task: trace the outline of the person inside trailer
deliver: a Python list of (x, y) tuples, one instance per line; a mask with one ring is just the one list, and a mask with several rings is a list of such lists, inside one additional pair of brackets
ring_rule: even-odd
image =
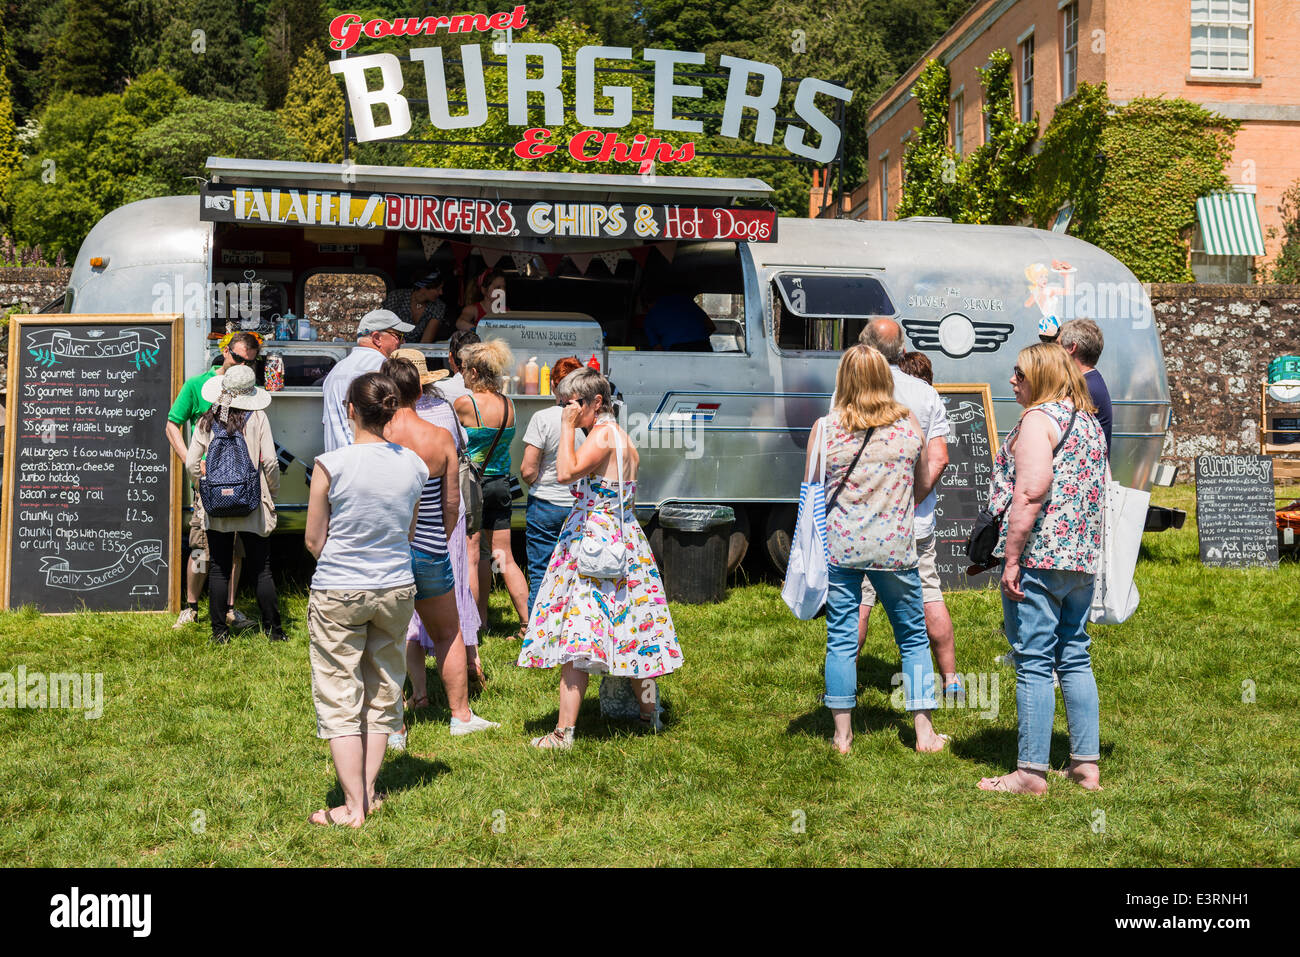
[(709, 336), (715, 331), (715, 324), (706, 312), (687, 295), (675, 292), (659, 296), (646, 314), (644, 322), (644, 332), (649, 348), (656, 351), (712, 352)]
[(406, 335), (406, 341), (413, 343), (431, 343), (448, 337), (454, 329), (446, 320), (447, 305), (443, 298), (444, 279), (441, 270), (433, 268), (425, 275), (415, 280), (409, 288), (394, 289), (387, 294), (381, 307), (396, 314), (402, 322), (414, 327), (412, 332)]

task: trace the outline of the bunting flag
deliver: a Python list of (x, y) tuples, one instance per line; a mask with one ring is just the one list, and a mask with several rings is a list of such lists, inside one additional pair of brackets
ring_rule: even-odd
[(485, 264), (489, 269), (494, 268), (499, 260), (505, 255), (506, 250), (487, 248), (480, 248), (479, 253)]
[(548, 274), (553, 276), (557, 274), (563, 259), (563, 254), (559, 253), (542, 253), (541, 258), (546, 268)]
[(469, 244), (452, 241), (450, 244), (457, 267), (458, 271), (463, 267), (465, 260), (469, 254), (471, 248)]
[(650, 255), (651, 247), (646, 245), (640, 245), (629, 248), (628, 252), (639, 266), (644, 266)]
[(524, 272), (529, 262), (532, 258), (532, 254), (524, 251), (511, 251), (510, 256), (516, 268), (520, 273)]
[(609, 250), (597, 253), (598, 256), (612, 275), (616, 273), (617, 264), (621, 256), (621, 250)]
[(426, 259), (431, 259), (446, 240), (442, 238), (422, 234), (421, 238), (424, 254)]
[(589, 266), (595, 254), (590, 253), (570, 253), (568, 256), (578, 269), (580, 273), (585, 276)]
[(671, 263), (674, 258), (677, 244), (676, 241), (668, 241), (654, 244), (656, 249), (663, 255), (666, 260)]

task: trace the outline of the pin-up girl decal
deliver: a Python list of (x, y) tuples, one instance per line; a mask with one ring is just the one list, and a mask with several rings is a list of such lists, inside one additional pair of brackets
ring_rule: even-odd
[[(1041, 263), (1034, 263), (1025, 268), (1025, 274), (1029, 284), (1029, 297), (1025, 303), (1026, 308), (1035, 304), (1042, 313), (1038, 328), (1039, 336), (1055, 338), (1059, 331), (1062, 320), (1062, 299), (1073, 295), (1074, 274), (1078, 271), (1066, 262), (1054, 260), (1050, 267)], [(1060, 286), (1049, 286), (1049, 277), (1054, 271), (1063, 279)]]

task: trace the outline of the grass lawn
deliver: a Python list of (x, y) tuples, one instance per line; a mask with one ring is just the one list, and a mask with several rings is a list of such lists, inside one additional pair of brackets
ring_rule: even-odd
[[(977, 779), (1013, 768), (1016, 738), (1014, 676), (993, 659), (1004, 651), (999, 598), (994, 591), (951, 595), (960, 670), (998, 680), (995, 719), (973, 709), (936, 712), (936, 727), (954, 737), (949, 753), (916, 755), (904, 715), (889, 704), (898, 658), (883, 614), (874, 620), (862, 660), (853, 753), (845, 759), (832, 752), (830, 715), (820, 705), (825, 623), (794, 621), (770, 582), (733, 588), (725, 605), (672, 608), (687, 663), (662, 683), (669, 730), (644, 738), (600, 717), (593, 683), (580, 717), (578, 745), (568, 754), (534, 753), (525, 741), (555, 726), (558, 674), (517, 669), (504, 593), (493, 595), (494, 627), (482, 650), (492, 684), (475, 702), (475, 710), (503, 724), (500, 730), (453, 740), (443, 698), (415, 718), (408, 755), (388, 759), (379, 780), (391, 799), (360, 831), (312, 827), (308, 812), (341, 799), (325, 743), (314, 736), (303, 590), (283, 596), (292, 642), (275, 647), (256, 633), (213, 647), (203, 626), (176, 633), (158, 616), (0, 614), (0, 672), (103, 672), (105, 704), (98, 721), (70, 711), (0, 709), (0, 864), (7, 865), (1001, 865), (1122, 866), (1300, 864), (1300, 624), (1300, 565), (1292, 558), (1276, 570), (1211, 570), (1198, 564), (1192, 488), (1158, 489), (1154, 500), (1189, 510), (1184, 530), (1148, 536), (1138, 572), (1143, 605), (1126, 625), (1094, 629), (1094, 661), (1101, 697), (1103, 792), (1091, 794), (1058, 780), (1041, 799), (980, 792)], [(1052, 761), (1064, 763), (1068, 745), (1059, 705)]]

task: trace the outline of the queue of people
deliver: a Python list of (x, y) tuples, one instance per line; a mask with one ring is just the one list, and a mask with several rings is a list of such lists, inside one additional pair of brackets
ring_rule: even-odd
[[(493, 570), (501, 572), (520, 624), (520, 668), (561, 668), (557, 728), (530, 741), (539, 750), (568, 750), (574, 743), (578, 711), (590, 674), (631, 678), (645, 730), (661, 730), (655, 680), (680, 668), (684, 658), (655, 561), (634, 512), (639, 454), (613, 415), (610, 381), (574, 357), (555, 364), (554, 405), (529, 421), (519, 471), (527, 482), (527, 574), (514, 562), (509, 521), (517, 492), (510, 450), (517, 412), (499, 385), (514, 363), (506, 344), (460, 329), (448, 344), (454, 377), (429, 370), (422, 352), (399, 348), (412, 326), (390, 310), (373, 310), (360, 320), (356, 348), (325, 378), (323, 420), (326, 449), (312, 471), (305, 544), (317, 561), (308, 608), (313, 693), (320, 736), (327, 739), (343, 790), (345, 804), (313, 813), (313, 823), (359, 825), (384, 799), (373, 786), (386, 749), (404, 749), (410, 716), (429, 704), (425, 656), (434, 655), (451, 713), (451, 735), (471, 734), (500, 727), (470, 709), (469, 685), (487, 683), (477, 651)], [(961, 695), (952, 622), (935, 572), (934, 491), (947, 463), (948, 421), (925, 355), (905, 352), (899, 324), (885, 316), (871, 321), (839, 363), (832, 403), (806, 453), (808, 474), (824, 459), (829, 575), (824, 705), (831, 711), (835, 749), (851, 752), (858, 658), (874, 603), (883, 605), (900, 652), (904, 707), (913, 715), (917, 752), (941, 751), (950, 739), (933, 726), (936, 694)], [(997, 547), (1005, 627), (1016, 675), (1019, 750), (1016, 770), (978, 782), (984, 791), (1043, 793), (1058, 679), (1071, 732), (1068, 778), (1089, 789), (1099, 787), (1099, 716), (1086, 627), (1100, 555), (1109, 437), (1098, 413), (1100, 330), (1087, 320), (1070, 320), (1055, 341), (1022, 349), (1009, 382), (1025, 412), (995, 456), (989, 508), (1002, 518)], [(280, 472), (266, 409), (271, 397), (254, 382), (258, 338), (240, 333), (222, 342), (222, 365), (187, 382), (169, 417), (168, 436), (196, 485), (194, 517), (210, 566), (212, 640), (227, 642), (240, 555), (255, 568), (262, 627), (271, 640), (285, 640), (268, 550)], [(460, 498), (465, 461), (483, 490), (480, 528), (471, 532)], [(186, 611), (196, 615), (198, 593), (190, 571)], [(188, 445), (179, 428), (194, 425)]]

